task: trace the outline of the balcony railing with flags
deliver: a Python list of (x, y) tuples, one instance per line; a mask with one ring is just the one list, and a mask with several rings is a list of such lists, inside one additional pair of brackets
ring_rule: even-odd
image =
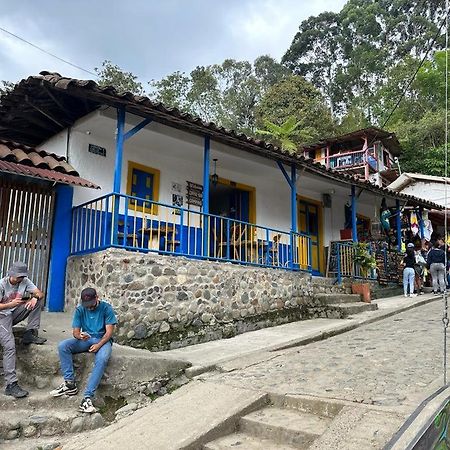
[(223, 217), (121, 194), (112, 193), (73, 208), (71, 251), (72, 255), (89, 253), (112, 247), (137, 251), (182, 256), (199, 259), (218, 260), (249, 265), (307, 271), (311, 270), (311, 238), (301, 233), (290, 232)]

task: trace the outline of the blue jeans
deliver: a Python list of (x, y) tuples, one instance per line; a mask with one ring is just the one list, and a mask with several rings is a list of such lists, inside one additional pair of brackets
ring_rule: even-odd
[[(62, 375), (66, 381), (75, 381), (75, 377), (73, 367), (73, 360), (72, 355), (78, 353), (88, 352), (90, 346), (99, 342), (102, 338), (92, 338), (92, 337), (87, 340), (80, 340), (73, 338), (65, 340), (59, 343), (58, 348)], [(91, 373), (84, 393), (84, 397), (93, 397), (102, 377), (112, 352), (112, 343), (107, 341), (95, 354), (95, 360), (93, 369)]]
[(408, 284), (409, 286), (409, 294), (413, 294), (414, 292), (414, 288), (415, 272), (413, 268), (411, 268), (405, 267), (403, 273), (403, 282), (404, 294), (407, 295), (408, 293)]

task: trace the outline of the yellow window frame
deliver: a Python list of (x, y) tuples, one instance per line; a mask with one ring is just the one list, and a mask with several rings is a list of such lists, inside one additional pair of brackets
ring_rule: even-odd
[[(160, 171), (160, 170), (137, 163), (132, 161), (128, 161), (127, 191), (127, 195), (132, 196), (132, 188), (133, 168), (147, 173), (153, 175), (153, 190), (152, 194), (153, 198), (153, 201), (158, 202), (159, 200)], [(153, 205), (153, 208), (147, 207), (143, 208), (145, 213), (145, 214), (149, 214), (158, 215), (158, 205)], [(135, 210), (135, 203), (130, 200), (128, 208)], [(142, 208), (138, 208), (140, 212)]]

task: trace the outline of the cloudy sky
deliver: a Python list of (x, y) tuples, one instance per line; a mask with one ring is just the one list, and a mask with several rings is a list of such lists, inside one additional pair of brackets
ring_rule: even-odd
[[(290, 44), (302, 20), (326, 10), (340, 11), (345, 0), (105, 0), (78, 0), (74, 1), (52, 0), (1, 0), (0, 27), (10, 31), (60, 57), (91, 71), (106, 59), (137, 75), (142, 82), (160, 78), (174, 71), (189, 71), (196, 66), (218, 63), (227, 58), (254, 60), (260, 54), (269, 54), (277, 58), (281, 57)], [(15, 81), (43, 70), (56, 71), (67, 76), (82, 78), (93, 78), (88, 73), (81, 71), (43, 53), (0, 30), (0, 80)]]

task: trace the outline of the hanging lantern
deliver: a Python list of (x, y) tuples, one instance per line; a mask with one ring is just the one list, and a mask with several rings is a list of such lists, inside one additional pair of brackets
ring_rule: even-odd
[(213, 186), (216, 187), (218, 183), (218, 178), (219, 178), (216, 172), (217, 158), (215, 158), (213, 159), (214, 165), (214, 172), (212, 176), (211, 177), (211, 181)]

